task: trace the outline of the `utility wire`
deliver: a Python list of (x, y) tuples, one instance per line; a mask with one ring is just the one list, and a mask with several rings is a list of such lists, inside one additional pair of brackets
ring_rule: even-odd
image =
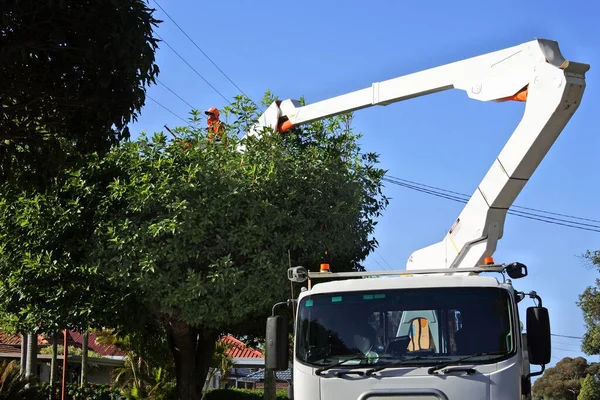
[[(467, 203), (470, 197), (465, 194), (435, 187), (394, 177), (387, 175), (383, 180), (409, 189), (432, 195), (449, 200), (465, 204)], [(600, 225), (590, 224), (562, 219), (534, 213), (526, 211), (515, 210), (511, 208), (506, 213), (524, 218), (552, 224), (583, 230), (595, 232), (600, 232)], [(562, 215), (569, 218), (581, 220), (595, 221), (600, 222), (596, 220), (549, 212), (531, 208), (520, 207), (518, 208), (534, 210), (541, 213), (545, 213), (555, 215)]]
[(150, 96), (147, 93), (146, 96), (148, 98), (167, 111), (184, 122), (184, 123), (188, 124), (188, 121), (187, 121), (183, 118), (172, 111)]
[(206, 53), (186, 32), (166, 11), (159, 3), (157, 0), (153, 0), (162, 11), (173, 23), (190, 41), (208, 60), (212, 63), (215, 68), (220, 71), (223, 76), (241, 93), (251, 101), (259, 109), (264, 112), (264, 110), (247, 95), (213, 60), (209, 57)]
[(580, 337), (565, 335), (555, 334), (551, 334), (552, 336), (561, 337), (567, 338), (576, 339), (582, 340), (584, 338)]
[(559, 347), (553, 346), (552, 345), (552, 349), (563, 351), (574, 352), (578, 353), (582, 353), (582, 351), (578, 350), (567, 349)]
[(171, 89), (168, 86), (158, 79), (157, 80), (158, 82), (173, 94), (177, 97), (183, 102), (191, 108), (189, 109), (197, 109), (189, 103)]
[(382, 270), (384, 269), (388, 269), (386, 268), (375, 258), (372, 259), (376, 262), (374, 263), (378, 264), (381, 268)]
[[(592, 222), (600, 223), (600, 220), (586, 218), (580, 217), (548, 211), (532, 208), (515, 205), (511, 207), (522, 209), (554, 215), (559, 216), (565, 217), (573, 219), (582, 220)], [(466, 194), (437, 187), (419, 183), (417, 182), (391, 176), (388, 175), (389, 178), (399, 181), (406, 182), (406, 183), (420, 186), (448, 193), (457, 195), (463, 197), (470, 198)]]
[(227, 102), (229, 103), (229, 100), (217, 89), (201, 74), (184, 58), (167, 42), (159, 35), (156, 32), (155, 35), (171, 49), (183, 62), (187, 65), (206, 83), (218, 94)]
[(393, 270), (392, 266), (388, 263), (386, 259), (385, 259), (377, 249), (375, 249), (376, 254), (380, 257), (383, 262), (390, 268), (387, 269), (392, 270)]

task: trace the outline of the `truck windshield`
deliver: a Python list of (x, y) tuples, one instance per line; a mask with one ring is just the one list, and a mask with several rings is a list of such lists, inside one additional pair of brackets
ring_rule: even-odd
[(455, 360), (470, 355), (491, 352), (500, 355), (471, 358), (468, 362), (475, 364), (511, 355), (515, 349), (515, 333), (512, 326), (513, 312), (508, 291), (499, 288), (457, 287), (451, 288), (429, 288), (330, 293), (307, 296), (299, 303), (296, 343), (296, 355), (299, 361), (314, 366), (325, 366), (348, 359), (348, 367), (359, 364), (382, 365), (400, 360), (407, 360), (406, 365), (424, 365)]

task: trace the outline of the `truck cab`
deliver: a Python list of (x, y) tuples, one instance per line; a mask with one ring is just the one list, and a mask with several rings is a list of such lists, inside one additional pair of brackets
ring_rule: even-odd
[[(542, 301), (534, 292), (527, 294), (518, 291), (497, 267), (503, 278), (463, 272), (451, 274), (446, 270), (405, 275), (368, 277), (365, 273), (355, 273), (353, 277), (315, 284), (303, 289), (297, 300), (289, 302), (294, 306), (293, 398), (301, 400), (315, 399), (377, 399), (381, 398), (414, 399), (526, 399), (531, 388), (529, 364), (545, 365), (550, 359), (550, 330), (547, 310), (540, 305), (527, 309), (527, 330), (530, 334), (528, 346), (519, 315), (518, 303), (528, 295)], [(287, 330), (280, 314), (267, 323), (267, 367), (285, 370), (288, 366), (286, 340)], [(328, 277), (336, 274), (311, 274), (312, 278)], [(278, 355), (282, 364), (276, 366)]]

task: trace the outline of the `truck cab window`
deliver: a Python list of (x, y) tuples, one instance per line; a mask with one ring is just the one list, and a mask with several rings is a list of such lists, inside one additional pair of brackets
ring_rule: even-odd
[(380, 292), (353, 292), (313, 295), (302, 300), (299, 306), (299, 319), (296, 345), (298, 359), (306, 364), (321, 365), (340, 361), (345, 358), (353, 358), (376, 354), (380, 359), (377, 363), (419, 355), (427, 355), (427, 360), (420, 361), (425, 364), (436, 358), (461, 357), (482, 352), (503, 352), (508, 356), (514, 350), (512, 328), (510, 322), (510, 297), (504, 289), (493, 288), (467, 287), (463, 288), (438, 288), (385, 290)]

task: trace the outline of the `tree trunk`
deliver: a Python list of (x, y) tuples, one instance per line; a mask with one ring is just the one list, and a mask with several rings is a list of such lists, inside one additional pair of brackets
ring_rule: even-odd
[[(26, 364), (25, 373), (26, 377), (31, 378), (37, 376), (37, 334), (28, 334), (28, 345), (26, 357)], [(26, 384), (26, 388), (30, 388), (30, 383)]]
[(28, 336), (24, 334), (21, 337), (22, 344), (21, 345), (21, 351), (20, 370), (21, 374), (25, 375), (26, 371), (27, 360), (28, 340)]
[(168, 343), (175, 362), (175, 371), (176, 375), (177, 391), (179, 395), (179, 400), (198, 400), (201, 396), (203, 387), (207, 376), (214, 351), (216, 342), (219, 336), (218, 332), (206, 329), (196, 328), (178, 320), (171, 320), (166, 327)]
[(37, 334), (29, 334), (28, 337), (27, 362), (26, 360), (26, 376), (31, 377), (37, 375)]
[(87, 381), (88, 359), (88, 350), (89, 336), (89, 332), (86, 330), (83, 335), (82, 340), (83, 338), (82, 345), (82, 350), (81, 373), (81, 385), (83, 386)]

